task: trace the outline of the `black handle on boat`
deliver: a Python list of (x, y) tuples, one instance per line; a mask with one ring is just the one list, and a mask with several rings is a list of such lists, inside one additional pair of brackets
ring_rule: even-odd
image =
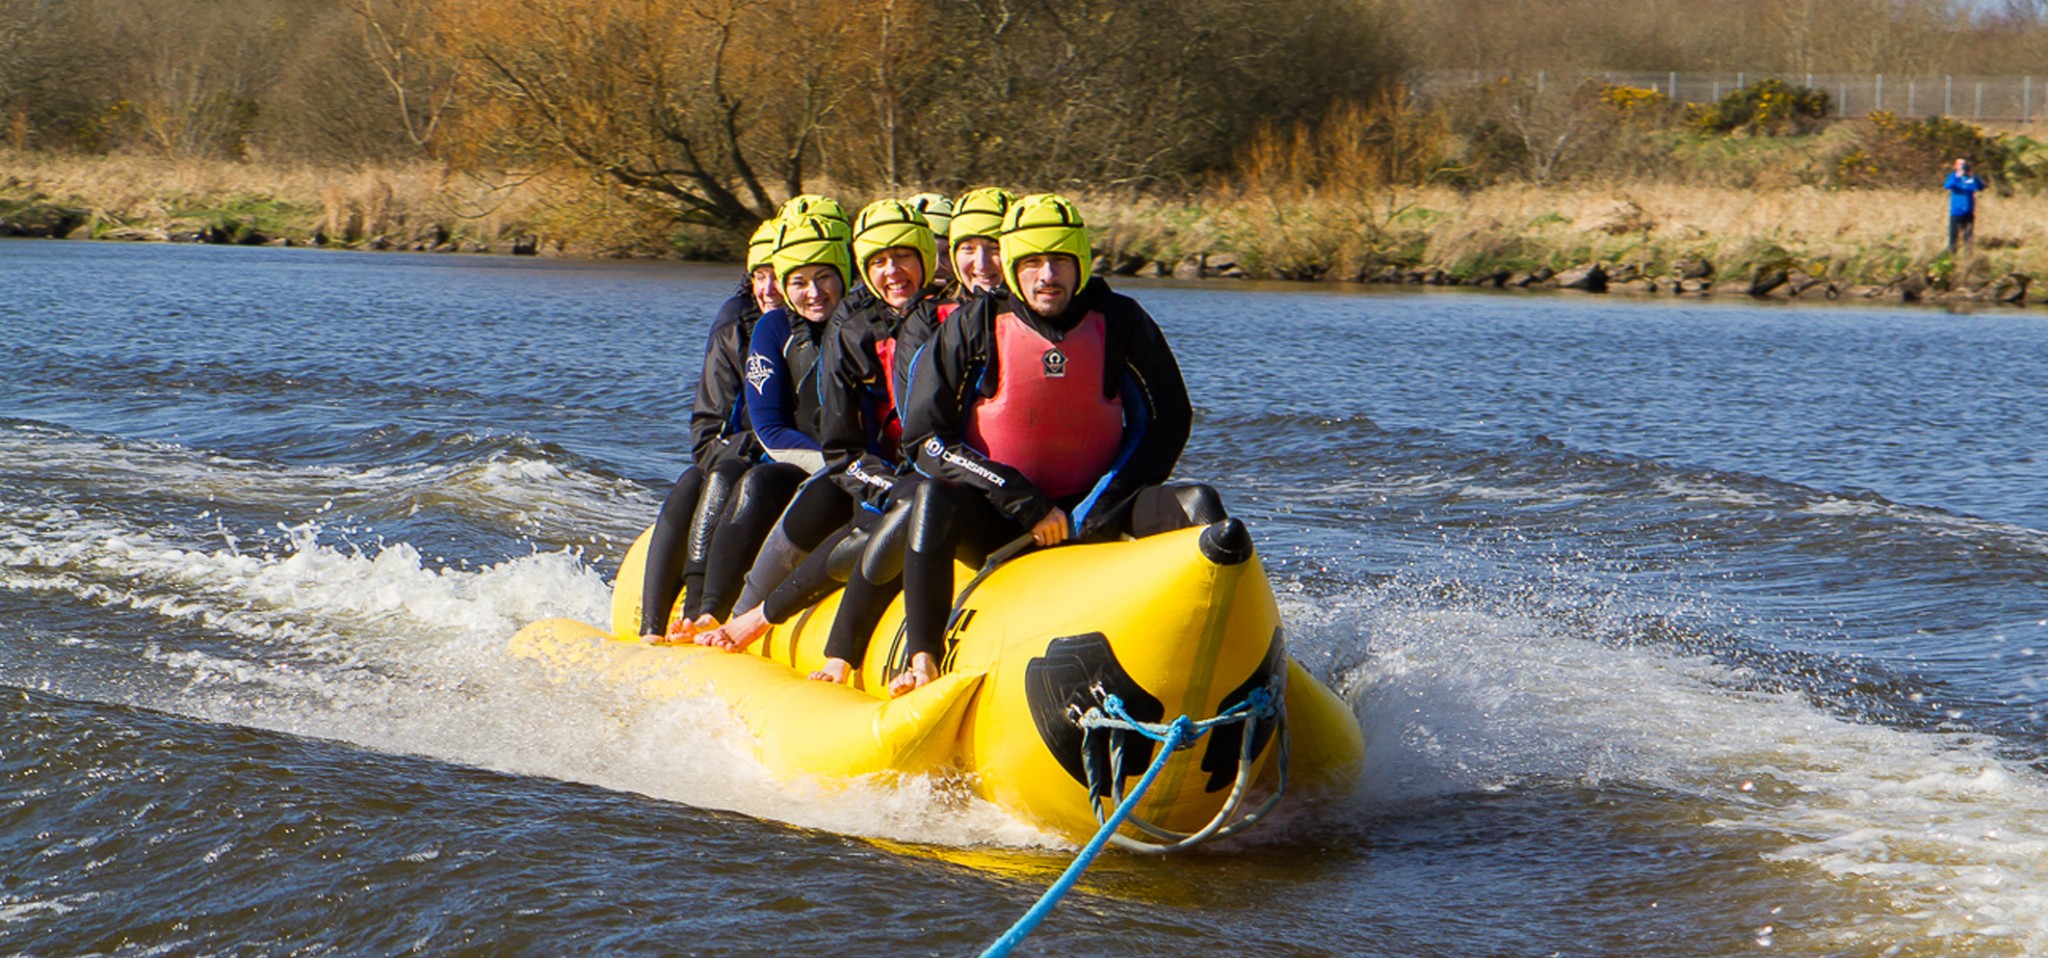
[(1035, 540), (1032, 534), (1027, 532), (991, 553), (977, 574), (960, 593), (960, 598), (964, 598), (992, 571), (1034, 544)]

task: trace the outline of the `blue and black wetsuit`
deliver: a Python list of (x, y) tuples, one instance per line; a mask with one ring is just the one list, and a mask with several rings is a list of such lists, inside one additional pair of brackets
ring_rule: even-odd
[(819, 359), (827, 323), (812, 323), (782, 308), (763, 315), (754, 328), (743, 368), (743, 396), (754, 434), (767, 461), (745, 472), (713, 534), (704, 579), (704, 600), (699, 612), (724, 621), (736, 607), (749, 604), (741, 590), (750, 566), (755, 562), (771, 532), (806, 478), (823, 470), (825, 459), (819, 438)]
[(744, 369), (746, 407), (756, 435), (769, 458), (814, 473), (824, 468), (823, 448), (818, 438), (820, 417), (819, 362), (829, 322), (810, 323), (784, 309), (766, 313), (755, 326)]
[[(873, 295), (851, 296), (832, 319), (821, 361), (821, 433), (827, 471), (801, 489), (749, 578), (749, 595), (762, 592), (763, 612), (770, 622), (781, 622), (843, 585), (846, 589), (825, 650), (828, 656), (856, 663), (870, 633), (899, 586), (901, 546), (883, 562), (861, 561), (871, 538), (900, 523), (901, 510), (890, 510), (921, 477), (905, 472), (900, 444), (901, 428), (896, 403), (907, 355), (901, 335), (914, 324), (929, 330), (937, 303), (929, 291), (899, 311)], [(770, 555), (806, 557), (794, 567), (773, 563)], [(778, 573), (781, 581), (767, 588)]]

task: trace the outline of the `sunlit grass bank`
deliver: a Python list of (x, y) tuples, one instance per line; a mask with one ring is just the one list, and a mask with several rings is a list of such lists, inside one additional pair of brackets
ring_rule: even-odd
[[(1333, 195), (1295, 190), (1286, 195), (1217, 186), (1177, 200), (1106, 194), (1080, 197), (1108, 266), (1123, 274), (1237, 276), (1325, 281), (1479, 282), (1601, 263), (1614, 275), (1672, 276), (1680, 263), (1705, 264), (1724, 288), (1761, 270), (1791, 270), (1846, 288), (1921, 283), (1931, 289), (1989, 285), (2010, 274), (2048, 275), (2048, 196), (2024, 193), (1984, 200), (1974, 256), (1945, 256), (1946, 202), (1940, 190), (1695, 185), (1647, 180), (1553, 187), (1505, 185), (1476, 190), (1380, 188)], [(0, 153), (0, 221), (68, 216), (71, 238), (300, 243), (365, 248), (511, 253), (514, 247), (570, 256), (719, 256), (729, 240), (718, 233), (677, 227), (671, 219), (573, 178), (493, 183), (426, 164), (362, 169), (325, 169), (245, 163)]]

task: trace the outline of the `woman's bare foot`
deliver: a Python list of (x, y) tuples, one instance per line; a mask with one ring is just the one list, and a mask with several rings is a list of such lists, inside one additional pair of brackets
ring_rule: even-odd
[(836, 684), (845, 684), (852, 668), (846, 660), (835, 658), (827, 658), (823, 666), (817, 670), (809, 674), (808, 678), (815, 681), (829, 682)]
[(919, 652), (913, 656), (907, 668), (892, 679), (888, 687), (891, 697), (899, 697), (925, 685), (937, 678), (937, 666), (930, 654)]
[(680, 645), (691, 644), (699, 634), (717, 628), (718, 622), (706, 613), (695, 620), (678, 620), (669, 624), (666, 635), (646, 635), (642, 637), (643, 641), (655, 645)]
[(699, 645), (715, 647), (730, 652), (743, 651), (768, 631), (770, 625), (761, 607), (757, 606), (737, 616), (715, 629), (697, 634), (694, 641)]
[(719, 623), (710, 614), (702, 614), (694, 620), (676, 622), (671, 624), (668, 635), (672, 642), (681, 644), (694, 641), (695, 637), (718, 627)]

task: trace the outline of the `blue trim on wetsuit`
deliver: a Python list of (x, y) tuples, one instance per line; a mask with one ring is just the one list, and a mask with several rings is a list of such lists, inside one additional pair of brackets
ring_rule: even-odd
[(1144, 438), (1149, 417), (1141, 392), (1126, 373), (1120, 391), (1125, 411), (1126, 433), (1117, 456), (1109, 468), (1070, 514), (1070, 534), (1078, 536), (1087, 516), (1099, 502), (1100, 498), (1119, 475)]
[(745, 404), (757, 438), (771, 455), (786, 451), (808, 451), (822, 453), (822, 445), (797, 423), (798, 400), (796, 396), (799, 380), (788, 368), (785, 352), (792, 332), (789, 313), (785, 308), (766, 313), (756, 323), (743, 372), (746, 384)]

